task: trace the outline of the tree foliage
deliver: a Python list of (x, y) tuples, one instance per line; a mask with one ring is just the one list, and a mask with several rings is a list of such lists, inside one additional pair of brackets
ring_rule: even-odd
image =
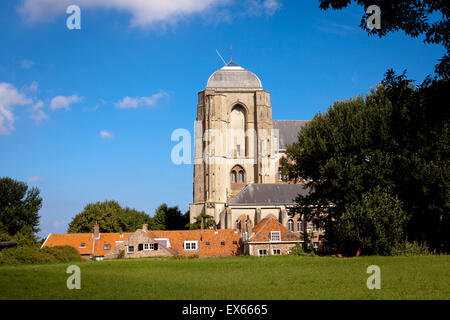
[(189, 219), (189, 213), (182, 214), (178, 207), (169, 207), (165, 204), (160, 205), (155, 211), (155, 215), (151, 218), (147, 213), (128, 208), (122, 208), (118, 202), (111, 200), (87, 205), (82, 212), (76, 215), (69, 224), (68, 233), (88, 233), (93, 232), (94, 224), (98, 221), (100, 232), (133, 232), (142, 227), (143, 224), (148, 224), (150, 230), (183, 230)]
[(450, 175), (449, 110), (446, 102), (449, 98), (449, 80), (426, 79), (422, 85), (415, 87), (411, 80), (406, 79), (405, 74), (398, 76), (389, 70), (385, 78), (380, 85), (364, 98), (360, 96), (346, 101), (335, 102), (325, 114), (317, 114), (311, 122), (299, 132), (298, 142), (288, 147), (287, 155), (294, 163), (284, 162), (284, 169), (290, 179), (308, 179), (307, 186), (314, 191), (305, 197), (299, 196), (296, 200), (298, 205), (293, 209), (293, 213), (302, 213), (309, 222), (322, 212), (321, 223), (325, 223), (327, 240), (330, 245), (340, 246), (338, 228), (341, 219), (350, 206), (362, 203), (363, 196), (378, 187), (402, 202), (402, 207), (408, 218), (406, 233), (410, 241), (426, 242), (430, 247), (441, 250), (449, 251), (450, 220), (449, 213)]
[(442, 77), (448, 79), (450, 74), (450, 43), (449, 39), (450, 27), (450, 5), (448, 1), (442, 0), (338, 0), (319, 0), (321, 9), (326, 10), (330, 8), (339, 10), (345, 8), (353, 2), (367, 9), (371, 5), (377, 5), (381, 10), (381, 29), (369, 29), (366, 22), (369, 15), (365, 11), (361, 20), (361, 27), (368, 32), (368, 34), (378, 35), (380, 38), (391, 32), (402, 31), (407, 35), (415, 38), (421, 35), (425, 37), (424, 42), (434, 44), (439, 44), (443, 46), (447, 52), (436, 67), (436, 73)]
[(173, 207), (169, 207), (164, 203), (158, 207), (152, 220), (151, 226), (150, 226), (152, 230), (181, 230), (185, 229), (185, 225), (189, 222), (189, 213), (183, 214), (182, 213), (177, 206)]
[(401, 201), (377, 187), (375, 189), (363, 195), (361, 200), (350, 204), (344, 213), (337, 228), (340, 242), (342, 247), (348, 252), (356, 252), (357, 248), (361, 248), (363, 254), (375, 254), (388, 255), (404, 241), (404, 233), (407, 220), (407, 216), (403, 210)]
[(195, 222), (193, 223), (189, 223), (186, 227), (191, 230), (195, 230), (201, 228), (202, 221), (205, 229), (213, 229), (216, 227), (216, 223), (214, 217), (206, 214), (207, 213), (203, 213), (198, 216), (195, 217)]
[(151, 218), (145, 212), (141, 212), (134, 209), (127, 208), (122, 208), (118, 202), (111, 200), (87, 205), (82, 212), (76, 215), (69, 224), (68, 233), (88, 233), (93, 232), (94, 224), (98, 221), (100, 232), (134, 232), (136, 229), (141, 228), (144, 223), (150, 224)]
[(0, 178), (0, 232), (6, 232), (12, 236), (25, 227), (30, 227), (34, 233), (39, 231), (38, 227), (40, 218), (38, 214), (42, 204), (42, 200), (39, 189), (35, 187), (29, 189), (26, 183), (17, 181), (7, 177), (3, 178)]

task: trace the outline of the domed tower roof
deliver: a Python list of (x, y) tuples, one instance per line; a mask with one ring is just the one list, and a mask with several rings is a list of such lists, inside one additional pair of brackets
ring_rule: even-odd
[(212, 74), (209, 79), (207, 83), (207, 88), (249, 88), (262, 89), (262, 85), (260, 80), (255, 74), (250, 71), (245, 69), (238, 65), (233, 62), (230, 62), (223, 67)]

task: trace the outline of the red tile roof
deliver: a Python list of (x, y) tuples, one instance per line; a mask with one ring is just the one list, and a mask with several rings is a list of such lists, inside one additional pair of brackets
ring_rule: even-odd
[[(93, 233), (75, 233), (73, 234), (50, 234), (47, 238), (45, 242), (42, 247), (70, 246), (74, 247), (81, 255), (89, 255), (93, 253), (95, 257), (103, 256), (110, 251), (114, 249), (116, 245), (116, 241), (123, 241), (133, 233), (124, 233), (122, 238), (120, 233), (100, 233), (99, 239), (95, 239), (95, 248), (94, 253), (92, 249), (94, 244)], [(110, 244), (110, 250), (104, 250), (104, 244)], [(85, 243), (85, 247), (81, 247), (81, 243)]]
[(281, 224), (278, 220), (272, 217), (268, 217), (263, 219), (253, 228), (252, 233), (249, 237), (249, 242), (269, 242), (269, 232), (276, 231), (280, 231), (281, 241), (299, 241), (301, 240), (299, 236), (293, 232), (290, 231)]
[[(221, 229), (216, 231), (212, 230), (191, 230), (169, 231), (151, 231), (156, 238), (165, 238), (169, 239), (171, 248), (180, 254), (187, 255), (198, 255), (201, 257), (226, 256), (236, 255), (240, 253), (241, 246), (240, 237), (240, 233), (236, 233), (231, 229)], [(184, 241), (198, 241), (198, 251), (184, 251), (183, 245)]]
[[(168, 231), (157, 231), (151, 230), (147, 231), (139, 230), (144, 232), (150, 237), (154, 239), (169, 239), (170, 245), (169, 252), (175, 255), (179, 254), (186, 255), (199, 255), (200, 257), (219, 256), (229, 256), (239, 254), (241, 248), (240, 233), (235, 233), (234, 230), (190, 230)], [(82, 255), (89, 255), (93, 253), (95, 257), (100, 257), (104, 256), (116, 247), (116, 241), (123, 241), (129, 237), (132, 233), (123, 233), (123, 237), (120, 237), (120, 233), (100, 233), (99, 239), (94, 240), (92, 232), (84, 234), (50, 234), (42, 247), (50, 247), (68, 245), (74, 247)], [(184, 241), (198, 241), (198, 250), (194, 251), (184, 251)], [(105, 243), (110, 245), (110, 250), (104, 250)], [(81, 242), (85, 242), (85, 248), (80, 248)], [(94, 244), (94, 252), (91, 250)]]

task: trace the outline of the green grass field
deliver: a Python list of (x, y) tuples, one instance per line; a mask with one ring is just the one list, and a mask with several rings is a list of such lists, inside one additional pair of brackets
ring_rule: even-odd
[[(89, 261), (76, 263), (81, 269), (81, 290), (69, 290), (66, 286), (66, 280), (70, 275), (66, 273), (66, 269), (70, 264), (9, 266), (0, 266), (0, 299), (247, 299), (426, 299), (450, 299), (450, 256), (381, 257), (377, 256), (340, 259), (328, 257), (303, 257), (285, 256), (283, 257), (243, 257), (177, 260), (169, 259), (116, 260), (95, 262)], [(381, 290), (369, 290), (365, 284), (370, 275), (365, 272), (369, 265), (378, 265), (381, 269)]]

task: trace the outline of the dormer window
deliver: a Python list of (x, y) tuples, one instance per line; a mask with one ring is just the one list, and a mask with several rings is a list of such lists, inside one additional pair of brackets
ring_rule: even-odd
[(281, 232), (279, 231), (271, 231), (269, 234), (269, 238), (271, 242), (277, 242), (281, 241)]
[(85, 248), (86, 246), (85, 242), (81, 242), (80, 247), (81, 248)]
[(110, 244), (104, 244), (104, 250), (110, 250)]

